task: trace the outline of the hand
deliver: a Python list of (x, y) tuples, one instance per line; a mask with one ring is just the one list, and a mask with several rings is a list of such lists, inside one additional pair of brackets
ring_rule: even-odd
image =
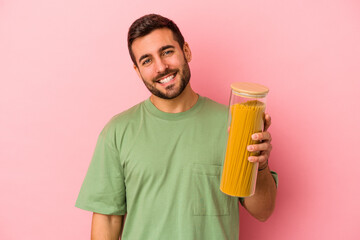
[(250, 145), (247, 147), (248, 151), (253, 152), (260, 151), (260, 155), (258, 156), (251, 156), (247, 159), (251, 162), (259, 162), (259, 169), (266, 167), (269, 156), (272, 149), (271, 140), (272, 140), (271, 135), (267, 130), (270, 127), (271, 123), (271, 119), (270, 115), (266, 114), (265, 115), (264, 132), (261, 132), (253, 134), (252, 137), (253, 140), (258, 140), (259, 142), (258, 144)]

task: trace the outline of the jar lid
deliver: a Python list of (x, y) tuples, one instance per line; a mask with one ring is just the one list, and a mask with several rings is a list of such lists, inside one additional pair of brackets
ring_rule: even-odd
[(244, 82), (236, 82), (231, 84), (231, 87), (235, 94), (243, 95), (249, 97), (262, 98), (266, 96), (269, 91), (270, 90), (266, 87), (262, 85), (256, 83)]

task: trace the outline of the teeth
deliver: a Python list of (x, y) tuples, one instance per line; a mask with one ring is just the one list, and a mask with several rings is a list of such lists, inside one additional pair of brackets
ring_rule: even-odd
[(163, 84), (168, 82), (172, 80), (174, 77), (174, 75), (172, 75), (168, 77), (159, 81), (159, 82)]

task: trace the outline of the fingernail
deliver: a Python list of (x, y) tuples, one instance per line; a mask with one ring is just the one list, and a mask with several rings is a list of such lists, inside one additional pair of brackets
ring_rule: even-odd
[(258, 135), (257, 134), (253, 134), (252, 137), (253, 140), (257, 140), (258, 139)]
[(251, 146), (249, 146), (246, 148), (250, 151), (254, 150), (254, 147), (250, 145)]
[(253, 157), (248, 157), (248, 159), (250, 162), (254, 162), (255, 160), (255, 158)]

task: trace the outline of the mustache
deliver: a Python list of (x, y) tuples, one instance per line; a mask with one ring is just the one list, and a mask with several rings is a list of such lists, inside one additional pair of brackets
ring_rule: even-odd
[(160, 73), (155, 77), (154, 76), (153, 82), (156, 82), (160, 80), (158, 79), (160, 79), (167, 75), (175, 73), (179, 70), (175, 69), (166, 69), (164, 72)]

